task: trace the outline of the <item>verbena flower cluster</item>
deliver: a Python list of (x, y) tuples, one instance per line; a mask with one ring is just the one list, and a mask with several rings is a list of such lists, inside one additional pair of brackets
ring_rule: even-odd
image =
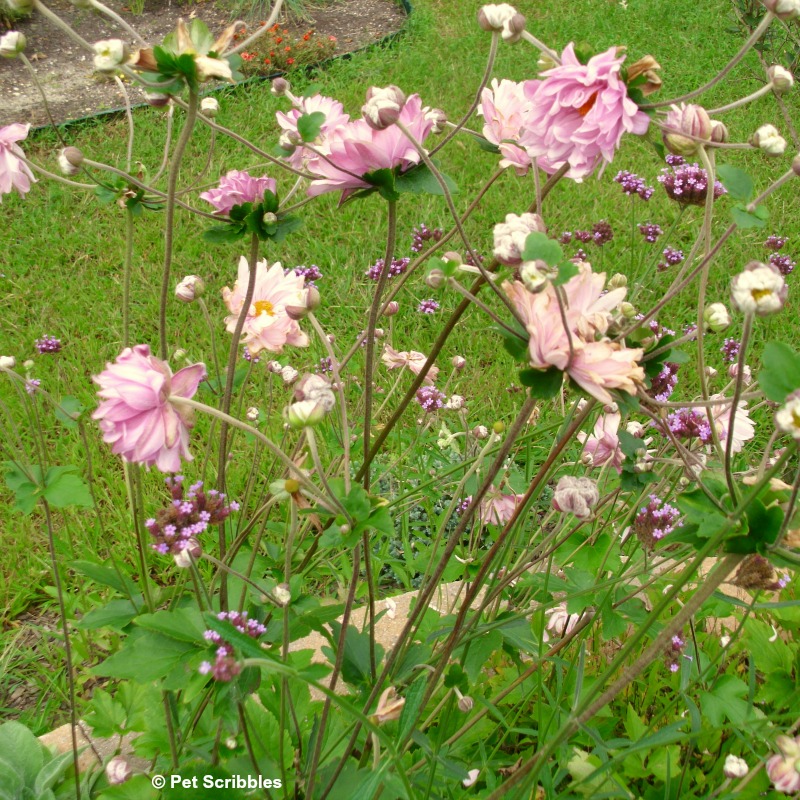
[[(682, 163), (676, 166), (672, 165), (663, 169), (657, 179), (661, 183), (669, 197), (680, 204), (689, 205), (704, 205), (706, 201), (708, 182), (708, 176), (706, 171), (696, 163), (690, 164)], [(724, 186), (716, 179), (713, 190), (714, 200), (726, 193)], [(670, 156), (666, 161), (670, 164)], [(673, 161), (678, 157), (672, 156)]]
[[(399, 258), (393, 258), (392, 262), (389, 268), (388, 274), (390, 278), (396, 277), (404, 273), (410, 262), (409, 257), (403, 257)], [(384, 258), (380, 258), (364, 273), (370, 280), (378, 281), (384, 268)]]
[(645, 180), (637, 175), (626, 170), (620, 170), (615, 177), (614, 181), (620, 184), (623, 192), (627, 195), (631, 196), (635, 194), (645, 201), (649, 200), (654, 192), (654, 188), (647, 185)]
[(424, 249), (425, 243), (430, 242), (438, 242), (442, 237), (444, 233), (442, 229), (436, 228), (432, 230), (427, 227), (425, 223), (422, 223), (413, 229), (412, 234), (412, 239), (411, 252), (418, 253)]
[[(210, 643), (217, 645), (215, 662), (203, 661), (199, 668), (199, 672), (204, 675), (210, 674), (217, 681), (230, 681), (241, 672), (242, 666), (235, 658), (235, 651), (232, 645), (223, 639), (220, 634), (212, 630), (206, 630), (203, 637)], [(217, 613), (217, 618), (222, 621), (228, 621), (240, 632), (254, 639), (260, 638), (266, 631), (266, 627), (255, 620), (249, 619), (247, 612), (230, 611)]]
[(42, 338), (36, 340), (35, 344), (37, 349), (40, 354), (52, 354), (60, 352), (62, 345), (61, 341), (55, 337), (51, 336), (45, 336)]
[(680, 513), (678, 509), (662, 500), (655, 494), (650, 494), (648, 503), (640, 509), (634, 520), (633, 531), (644, 547), (651, 551), (656, 543), (673, 531), (680, 521)]

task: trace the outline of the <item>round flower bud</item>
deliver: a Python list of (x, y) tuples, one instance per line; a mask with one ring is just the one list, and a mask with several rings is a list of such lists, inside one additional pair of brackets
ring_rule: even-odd
[(430, 121), (432, 125), (431, 129), (431, 133), (435, 135), (442, 133), (445, 129), (447, 122), (447, 118), (446, 113), (441, 109), (436, 108), (432, 109), (423, 109), (426, 120)]
[(471, 433), (473, 437), (479, 440), (482, 440), (487, 438), (489, 434), (488, 428), (483, 425), (479, 425), (472, 429)]
[(522, 254), (528, 235), (533, 232), (546, 232), (546, 227), (540, 215), (532, 213), (524, 213), (520, 215), (511, 213), (506, 215), (505, 222), (496, 224), (493, 231), (494, 241), (493, 254), (497, 260), (506, 265), (515, 266), (523, 262)]
[(800, 14), (800, 0), (762, 0), (763, 5), (780, 19), (785, 21), (797, 18)]
[(777, 94), (783, 94), (787, 92), (793, 87), (794, 81), (794, 77), (790, 71), (779, 65), (773, 65), (768, 70), (768, 76), (772, 85), (773, 91)]
[(273, 96), (278, 97), (284, 97), (291, 88), (289, 81), (282, 77), (277, 77), (272, 81), (270, 91)]
[(717, 375), (718, 371), (718, 370), (710, 366), (706, 366), (705, 369), (705, 373), (706, 377), (711, 378), (715, 377)]
[(387, 305), (384, 311), (384, 316), (393, 316), (397, 314), (399, 310), (399, 303), (396, 301), (390, 301)]
[(16, 359), (12, 356), (0, 356), (0, 369), (13, 369), (16, 365)]
[(205, 287), (204, 281), (198, 275), (190, 275), (183, 278), (177, 285), (175, 289), (175, 295), (177, 299), (183, 302), (190, 303), (203, 295)]
[(72, 147), (63, 148), (59, 153), (58, 158), (59, 167), (62, 173), (66, 176), (71, 177), (79, 173), (84, 157), (82, 153), (78, 148)]
[(710, 141), (712, 133), (712, 121), (704, 108), (698, 105), (681, 103), (680, 105), (673, 105), (667, 115), (664, 124), (663, 141), (668, 150), (674, 155), (690, 156), (696, 153), (704, 141)]
[(791, 166), (792, 170), (796, 176), (800, 176), (800, 153), (793, 159)]
[(735, 308), (744, 313), (753, 313), (759, 316), (766, 316), (781, 310), (786, 300), (788, 289), (784, 277), (776, 266), (753, 261), (748, 264), (742, 272), (733, 278), (731, 285), (731, 299)]
[(305, 291), (305, 302), (306, 308), (310, 311), (314, 311), (320, 307), (321, 303), (321, 297), (318, 289), (313, 286), (309, 286)]
[(258, 421), (260, 413), (258, 407), (249, 407), (246, 412), (246, 416), (249, 421), (254, 422)]
[[(749, 386), (752, 382), (752, 370), (746, 363), (743, 367), (743, 374), (742, 379), (744, 384)], [(739, 373), (738, 364), (733, 362), (728, 368), (727, 372), (730, 379), (735, 380), (738, 378)]]
[(464, 406), (465, 399), (460, 395), (454, 394), (446, 401), (445, 408), (448, 410), (461, 410)]
[(636, 307), (629, 302), (625, 301), (620, 304), (620, 310), (623, 316), (627, 319), (632, 319), (638, 314)]
[(280, 374), (283, 368), (279, 361), (274, 360), (267, 363), (266, 368), (268, 372), (275, 374)]
[(800, 440), (800, 391), (796, 391), (788, 396), (783, 406), (779, 408), (775, 415), (775, 419), (776, 427), (783, 432), (788, 433), (795, 439)]
[(215, 118), (219, 110), (219, 102), (213, 97), (206, 97), (201, 100), (200, 109), (204, 115), (210, 118)]
[(125, 62), (129, 56), (127, 45), (120, 39), (110, 39), (96, 42), (93, 46), (94, 52), (94, 66), (97, 71), (104, 72), (112, 72)]
[(26, 44), (26, 37), (21, 33), (17, 31), (9, 31), (0, 38), (0, 57), (15, 58), (24, 51)]
[(628, 281), (627, 276), (621, 273), (615, 273), (609, 280), (607, 284), (607, 289), (610, 291), (620, 288), (626, 288)]
[(294, 390), (294, 395), (297, 401), (305, 401), (312, 400), (320, 405), (323, 411), (327, 413), (333, 409), (335, 405), (335, 396), (330, 383), (323, 375), (313, 374), (306, 373), (303, 377)]
[(731, 323), (731, 319), (727, 309), (723, 303), (713, 303), (704, 310), (704, 320), (706, 328), (711, 331), (717, 333), (724, 331)]
[(712, 126), (711, 141), (715, 143), (725, 143), (729, 141), (729, 134), (727, 126), (719, 120), (712, 120)]
[(299, 375), (298, 371), (289, 365), (280, 368), (279, 373), (281, 377), (285, 384), (290, 385), (294, 383), (298, 379)]
[(457, 355), (452, 358), (451, 362), (453, 367), (457, 370), (461, 370), (466, 366), (466, 360), (463, 356)]
[(300, 428), (314, 426), (324, 419), (325, 415), (325, 411), (323, 407), (314, 400), (306, 400), (294, 403), (287, 407), (285, 411), (285, 417), (290, 426), (294, 428)]
[(125, 758), (117, 756), (111, 759), (107, 764), (105, 770), (108, 782), (112, 785), (119, 785), (126, 782), (132, 777), (133, 773), (131, 766)]
[(192, 537), (187, 540), (185, 546), (177, 553), (173, 555), (174, 561), (177, 567), (184, 569), (188, 568), (202, 556), (202, 549), (197, 539)]
[(530, 292), (537, 293), (545, 289), (552, 277), (552, 271), (548, 264), (541, 260), (523, 262), (520, 266), (519, 271), (520, 277), (522, 282)]
[(235, 737), (228, 737), (225, 741), (225, 745), (227, 749), (232, 750), (236, 749), (238, 745), (237, 741)]
[(278, 216), (273, 212), (267, 212), (262, 215), (262, 220), (265, 225), (272, 225), (278, 222)]
[(758, 128), (749, 140), (752, 145), (756, 147), (769, 156), (778, 156), (783, 154), (786, 148), (786, 140), (779, 133), (776, 127), (770, 124), (766, 124)]
[(145, 92), (144, 96), (147, 104), (153, 107), (164, 107), (169, 103), (170, 99), (169, 95), (158, 92)]
[(291, 593), (288, 584), (282, 583), (277, 585), (273, 593), (275, 598), (281, 606), (285, 607), (288, 606), (291, 601)]
[(303, 319), (309, 314), (309, 309), (305, 306), (287, 305), (284, 310), (288, 317), (293, 320), (298, 321)]
[(370, 127), (376, 130), (382, 130), (396, 123), (405, 104), (406, 100), (405, 94), (397, 86), (391, 85), (383, 88), (370, 87), (367, 92), (365, 104), (362, 108), (362, 114), (365, 121)]
[(599, 500), (599, 492), (594, 481), (585, 477), (562, 476), (559, 480), (551, 503), (556, 510), (571, 513), (579, 519), (584, 519), (591, 516), (592, 510)]
[(444, 272), (441, 269), (435, 268), (429, 271), (425, 278), (425, 282), (428, 287), (434, 289), (439, 289), (446, 283), (447, 278)]
[(467, 696), (463, 696), (458, 699), (458, 703), (457, 703), (459, 710), (463, 713), (469, 713), (473, 709), (474, 705), (474, 701), (471, 697)]
[(478, 13), (478, 23), (483, 30), (501, 33), (503, 39), (512, 43), (518, 41), (525, 27), (525, 17), (516, 10), (512, 5), (504, 4), (491, 4), (483, 6)]
[(500, 421), (495, 421), (492, 426), (492, 431), (498, 435), (502, 434), (505, 430), (505, 426), (504, 422)]

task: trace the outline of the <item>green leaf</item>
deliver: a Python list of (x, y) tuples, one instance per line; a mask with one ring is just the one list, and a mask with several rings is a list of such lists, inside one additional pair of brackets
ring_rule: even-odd
[(206, 629), (201, 613), (195, 608), (180, 608), (173, 610), (163, 610), (150, 614), (143, 614), (136, 621), (137, 626), (169, 637), (184, 642), (192, 642), (201, 644), (205, 641), (203, 635)]
[(528, 347), (529, 335), (515, 320), (511, 320), (510, 326), (519, 332), (517, 334), (513, 333), (506, 328), (498, 325), (493, 327), (503, 338), (503, 346), (515, 361), (522, 362), (528, 361)]
[(139, 683), (147, 683), (164, 677), (174, 668), (184, 661), (189, 654), (196, 651), (195, 645), (149, 631), (140, 636), (131, 644), (127, 642), (123, 649), (115, 653), (93, 669), (93, 673), (99, 676), (133, 680)]
[(403, 741), (413, 729), (422, 704), (427, 687), (426, 681), (424, 677), (416, 679), (405, 691), (404, 694), (405, 703), (402, 710), (398, 725), (397, 741)]
[(717, 176), (733, 200), (742, 201), (747, 203), (752, 199), (754, 191), (754, 185), (753, 181), (747, 173), (742, 170), (727, 164), (721, 164), (717, 166)]
[(89, 561), (77, 560), (69, 563), (69, 567), (79, 573), (89, 578), (98, 584), (112, 588), (122, 594), (126, 594), (130, 595), (136, 592), (136, 587), (132, 580), (115, 569), (97, 564)]
[(768, 216), (766, 210), (761, 210), (762, 207), (757, 207), (752, 214), (742, 205), (737, 205), (731, 208), (731, 214), (734, 222), (740, 229), (761, 228), (765, 227)]
[(383, 198), (390, 202), (396, 201), (401, 197), (395, 186), (395, 174), (392, 169), (384, 168), (362, 175), (362, 180), (369, 184), (377, 190)]
[[(360, 632), (351, 624), (347, 629), (345, 637), (342, 667), (342, 676), (346, 683), (364, 688), (370, 686), (372, 682), (369, 651), (370, 643), (368, 632)], [(333, 634), (333, 641), (338, 642), (341, 629), (341, 624), (333, 620), (330, 624)], [(376, 643), (375, 650), (376, 665), (382, 661), (384, 650), (382, 646)], [(322, 650), (333, 664), (335, 657), (332, 648), (323, 646)]]
[(767, 398), (772, 401), (781, 403), (785, 401), (787, 395), (800, 388), (800, 357), (786, 344), (779, 342), (770, 342), (765, 346), (762, 357), (763, 368), (760, 372), (758, 378), (759, 383)]
[(55, 415), (58, 420), (68, 428), (76, 428), (78, 424), (77, 421), (81, 414), (85, 410), (85, 406), (76, 398), (72, 396), (64, 396), (55, 410)]
[(579, 274), (580, 271), (577, 265), (570, 261), (568, 261), (559, 265), (557, 275), (551, 281), (554, 286), (560, 286), (568, 282), (573, 277)]
[(73, 474), (78, 468), (71, 466), (51, 467), (45, 477), (45, 487), (43, 496), (49, 503), (57, 508), (66, 508), (75, 506), (91, 508), (94, 504), (89, 487), (81, 476)]
[(106, 738), (125, 733), (125, 724), (128, 716), (127, 711), (122, 703), (118, 702), (104, 689), (94, 689), (89, 712), (85, 717), (87, 724), (91, 726), (93, 736)]
[(29, 515), (35, 507), (42, 492), (40, 484), (42, 479), (41, 470), (38, 466), (28, 466), (25, 471), (12, 461), (4, 462), (6, 486), (15, 494), (15, 504), (14, 509)]
[(501, 152), (499, 146), (488, 141), (485, 137), (475, 134), (471, 134), (473, 139), (482, 150), (495, 154), (500, 154)]
[(545, 234), (541, 232), (532, 232), (527, 236), (525, 246), (522, 255), (524, 261), (542, 260), (550, 266), (555, 267), (559, 265), (564, 259), (564, 254), (562, 249), (558, 242), (550, 238)]
[[(111, 786), (105, 789), (98, 795), (97, 800), (156, 800), (160, 795), (159, 791), (152, 787), (150, 777), (143, 774), (133, 775), (131, 779), (122, 784)], [(199, 797), (199, 795), (193, 795), (193, 797)], [(185, 796), (190, 793), (185, 792)]]
[(246, 234), (246, 227), (240, 223), (231, 223), (211, 228), (203, 232), (203, 238), (207, 241), (217, 244), (228, 243), (233, 243), (243, 238)]
[(312, 142), (319, 136), (321, 128), (326, 120), (326, 115), (322, 112), (317, 111), (301, 115), (297, 121), (297, 130), (303, 141), (304, 142)]
[(300, 217), (294, 216), (287, 216), (279, 219), (274, 232), (270, 237), (274, 242), (279, 243), (283, 241), (288, 234), (302, 227), (303, 221)]
[(136, 616), (138, 612), (137, 608), (127, 599), (116, 599), (99, 608), (93, 609), (86, 614), (75, 624), (79, 630), (92, 630), (104, 627), (108, 627), (121, 632)]
[[(444, 195), (444, 189), (435, 176), (425, 164), (421, 163), (413, 168), (396, 176), (395, 189), (401, 193), (424, 194), (439, 196)], [(453, 194), (458, 192), (458, 187), (450, 177), (440, 172), (442, 178), (449, 192)]]
[(549, 399), (556, 396), (560, 391), (563, 381), (563, 372), (555, 367), (545, 370), (539, 370), (531, 368), (520, 370), (519, 375), (520, 381), (522, 385), (528, 387), (531, 397), (539, 399)]
[(20, 776), (24, 786), (32, 787), (38, 774), (44, 763), (44, 749), (34, 734), (24, 725), (14, 720), (0, 725), (0, 754), (13, 757), (13, 770)]
[[(34, 794), (38, 800), (48, 797), (48, 793), (62, 778), (74, 761), (73, 751), (69, 750), (54, 757), (43, 766), (36, 777), (33, 788)], [(80, 748), (81, 753), (85, 748)]]
[(747, 694), (748, 687), (743, 681), (731, 675), (722, 675), (716, 683), (712, 692), (703, 693), (700, 697), (700, 705), (706, 719), (712, 727), (720, 727), (726, 718), (735, 724), (740, 724), (746, 721), (750, 715), (750, 705), (741, 698)]

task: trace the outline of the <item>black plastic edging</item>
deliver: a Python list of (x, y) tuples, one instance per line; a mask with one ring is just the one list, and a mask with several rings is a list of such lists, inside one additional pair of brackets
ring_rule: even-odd
[[(387, 34), (380, 39), (348, 52), (338, 54), (315, 64), (304, 65), (304, 68), (318, 68), (342, 59), (349, 59), (354, 55), (368, 50), (372, 48), (386, 45), (403, 34), (403, 27), (400, 30)], [(203, 97), (227, 92), (253, 83), (270, 81), (287, 73), (279, 71), (266, 76), (255, 75), (234, 84), (223, 84), (204, 93)], [(56, 124), (59, 128), (73, 125), (106, 116), (125, 113), (126, 106), (119, 107), (95, 112)], [(396, 0), (402, 8), (408, 18), (412, 12), (413, 8), (410, 0)], [(50, 122), (36, 126), (31, 126), (32, 132), (52, 128)], [(132, 104), (131, 109), (147, 107), (147, 102)]]

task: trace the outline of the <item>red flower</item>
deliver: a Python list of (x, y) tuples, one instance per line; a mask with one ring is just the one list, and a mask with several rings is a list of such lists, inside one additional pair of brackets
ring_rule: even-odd
[(290, 65), (294, 64), (295, 60), (294, 58), (288, 58), (287, 60), (287, 64)]

